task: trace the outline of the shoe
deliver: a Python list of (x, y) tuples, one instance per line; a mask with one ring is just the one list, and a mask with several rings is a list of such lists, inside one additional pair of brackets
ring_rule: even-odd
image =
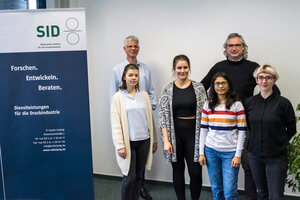
[(141, 187), (140, 191), (140, 195), (143, 199), (148, 200), (152, 200), (152, 198), (148, 192), (145, 187)]

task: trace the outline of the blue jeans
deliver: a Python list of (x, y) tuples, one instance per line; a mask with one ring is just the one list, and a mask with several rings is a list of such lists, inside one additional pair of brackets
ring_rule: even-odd
[(205, 155), (207, 162), (207, 167), (211, 185), (214, 200), (237, 200), (237, 184), (238, 178), (239, 168), (232, 167), (231, 164), (232, 160), (235, 155), (235, 151), (229, 152), (221, 152), (205, 146)]
[(284, 191), (285, 181), (287, 174), (287, 159), (285, 155), (280, 155), (275, 157), (269, 158), (264, 157), (255, 155), (249, 152), (248, 154), (249, 160), (250, 165), (254, 180), (257, 187), (257, 194), (259, 200), (266, 200), (270, 199), (275, 200), (284, 200)]

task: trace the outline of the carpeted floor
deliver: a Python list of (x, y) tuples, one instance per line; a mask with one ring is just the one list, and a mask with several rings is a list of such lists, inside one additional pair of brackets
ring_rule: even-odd
[[(94, 177), (95, 199), (96, 200), (120, 200), (121, 188), (121, 178), (119, 177), (112, 177), (99, 175), (95, 175)], [(153, 200), (176, 200), (176, 196), (173, 188), (171, 183), (159, 182), (153, 181), (149, 181), (146, 183), (146, 187), (153, 198)], [(202, 190), (201, 196), (200, 200), (212, 200), (212, 194), (209, 188), (204, 187)], [(188, 187), (187, 186), (186, 193), (186, 200), (190, 200), (190, 195)], [(240, 195), (238, 199), (238, 200), (242, 200), (243, 195)]]
[[(94, 175), (94, 186), (95, 200), (121, 200), (121, 177), (116, 177), (101, 175)], [(171, 183), (162, 182), (154, 181), (149, 181), (146, 183), (146, 187), (153, 198), (153, 200), (176, 200), (176, 196), (173, 188)], [(213, 200), (211, 191), (209, 187), (203, 187), (202, 190), (200, 200)], [(284, 200), (300, 200), (300, 197), (285, 196)], [(238, 200), (243, 200), (245, 199), (243, 191), (239, 191)], [(186, 190), (186, 200), (190, 200), (190, 195), (189, 190), (187, 185)]]

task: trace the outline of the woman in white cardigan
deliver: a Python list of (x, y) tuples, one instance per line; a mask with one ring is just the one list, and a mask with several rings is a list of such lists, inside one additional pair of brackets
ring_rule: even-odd
[(154, 123), (153, 122), (152, 109), (149, 97), (146, 91), (139, 91), (139, 74), (138, 67), (134, 64), (128, 64), (124, 69), (122, 77), (122, 84), (120, 87), (120, 91), (113, 96), (111, 106), (111, 120), (113, 141), (115, 148), (117, 161), (123, 175), (122, 184), (122, 200), (139, 200), (139, 192), (145, 167), (149, 170), (151, 169), (152, 161), (152, 154), (157, 150), (157, 140)]

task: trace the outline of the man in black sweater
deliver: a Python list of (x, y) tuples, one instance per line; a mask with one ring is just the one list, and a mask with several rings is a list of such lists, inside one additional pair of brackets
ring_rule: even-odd
[[(209, 89), (212, 78), (216, 72), (225, 72), (231, 79), (233, 83), (234, 90), (239, 98), (243, 102), (247, 98), (253, 95), (254, 89), (256, 86), (256, 82), (253, 76), (254, 70), (259, 66), (257, 63), (247, 60), (248, 54), (248, 47), (245, 42), (242, 36), (237, 33), (231, 33), (227, 38), (223, 46), (224, 48), (224, 54), (227, 59), (217, 63), (212, 67), (208, 73), (201, 82), (204, 86), (207, 91)], [(245, 174), (245, 195), (247, 200), (257, 200), (256, 187), (252, 177), (252, 175), (248, 160), (247, 151), (244, 147), (242, 158), (242, 166), (244, 170)], [(247, 144), (248, 135), (245, 142), (245, 148)], [(276, 92), (279, 89), (276, 87)]]
[(206, 76), (202, 79), (201, 83), (204, 85), (205, 89), (209, 89), (210, 84), (212, 78), (216, 72), (225, 72), (231, 79), (233, 83), (234, 89), (239, 98), (243, 101), (248, 97), (253, 96), (253, 91), (256, 86), (256, 82), (253, 76), (253, 71), (260, 65), (255, 62), (250, 61), (246, 60), (248, 56), (248, 47), (242, 37), (237, 33), (231, 33), (228, 37), (226, 41), (223, 46), (225, 50), (224, 49), (224, 54), (227, 59), (217, 63), (212, 67)]

